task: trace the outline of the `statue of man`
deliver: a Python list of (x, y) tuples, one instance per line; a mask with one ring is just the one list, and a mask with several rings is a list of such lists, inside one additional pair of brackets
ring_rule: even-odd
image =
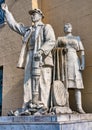
[[(81, 73), (83, 69), (84, 71), (85, 63), (84, 52), (84, 48), (81, 41), (79, 36), (73, 36), (72, 33), (72, 25), (70, 23), (66, 23), (68, 24), (65, 24), (64, 28), (65, 36), (63, 37), (58, 37), (57, 42), (58, 42), (58, 46), (61, 47), (62, 47), (63, 51), (64, 61), (63, 69), (64, 69), (63, 73), (64, 71), (63, 78), (64, 76), (65, 85), (67, 89), (70, 88), (76, 89), (75, 90), (75, 98), (77, 107), (77, 111), (80, 113), (85, 113), (82, 107), (81, 94), (81, 89), (83, 89), (84, 88), (83, 83), (82, 77)], [(80, 61), (77, 54), (77, 53), (78, 52), (80, 52)]]
[[(33, 24), (31, 27), (25, 26), (23, 24), (16, 22), (16, 21), (11, 13), (8, 9), (8, 7), (6, 4), (2, 4), (2, 8), (5, 12), (5, 17), (8, 24), (11, 29), (16, 32), (20, 34), (23, 38), (23, 45), (21, 53), (17, 67), (26, 69), (25, 70), (24, 73), (24, 102), (22, 107), (25, 108), (27, 103), (31, 100), (32, 102), (33, 98), (33, 94), (32, 94), (35, 88), (32, 87), (35, 87), (33, 79), (35, 69), (36, 65), (37, 64), (33, 62), (40, 58), (41, 64), (42, 64), (40, 70), (39, 86), (39, 90), (36, 91), (40, 91), (39, 97), (38, 97), (40, 102), (41, 101), (47, 109), (48, 108), (50, 107), (50, 96), (51, 82), (51, 78), (53, 63), (51, 51), (55, 45), (55, 37), (54, 32), (51, 26), (51, 25), (42, 23), (42, 19), (45, 17), (40, 9), (34, 9), (29, 11)], [(26, 48), (26, 52), (25, 54), (25, 50)], [(24, 63), (25, 60), (25, 65)], [(35, 79), (37, 79), (36, 77)], [(40, 65), (39, 66), (40, 68)]]

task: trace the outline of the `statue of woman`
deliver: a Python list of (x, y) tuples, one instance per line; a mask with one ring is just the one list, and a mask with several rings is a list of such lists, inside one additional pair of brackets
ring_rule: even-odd
[[(72, 33), (72, 25), (70, 23), (66, 23), (68, 24), (65, 24), (64, 28), (65, 36), (63, 37), (58, 37), (57, 42), (58, 42), (58, 46), (61, 47), (62, 47), (63, 51), (64, 63), (63, 68), (64, 72), (63, 77), (64, 77), (65, 85), (67, 89), (70, 88), (76, 89), (75, 90), (75, 98), (77, 107), (77, 111), (80, 113), (85, 113), (82, 107), (81, 94), (81, 89), (85, 88), (84, 87), (83, 84), (82, 75), (81, 73), (83, 69), (84, 71), (85, 63), (84, 52), (84, 48), (81, 41), (79, 36), (73, 36)], [(80, 52), (81, 58), (80, 56), (80, 60), (77, 54), (77, 52)]]

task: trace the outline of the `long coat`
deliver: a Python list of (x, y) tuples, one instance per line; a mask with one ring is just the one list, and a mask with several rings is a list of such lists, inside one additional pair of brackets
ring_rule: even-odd
[[(43, 60), (43, 64), (44, 66), (46, 65), (53, 66), (53, 63), (51, 51), (53, 48), (55, 44), (55, 38), (52, 27), (48, 24), (44, 25), (43, 23), (40, 23), (40, 27), (39, 32), (36, 37), (37, 41), (37, 44), (40, 44), (40, 48), (39, 46), (38, 50), (42, 50), (44, 53), (42, 60)], [(30, 43), (29, 44), (30, 40), (29, 40), (32, 34), (32, 27), (30, 28), (26, 28), (28, 29), (23, 37), (23, 43), (19, 59), (17, 66), (19, 68), (24, 68), (25, 64), (25, 62), (26, 54), (29, 48), (33, 48), (33, 45), (30, 45), (30, 47), (28, 47)]]

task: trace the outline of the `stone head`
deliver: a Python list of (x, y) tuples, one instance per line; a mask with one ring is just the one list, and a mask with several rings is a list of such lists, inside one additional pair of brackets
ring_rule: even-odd
[(64, 26), (64, 32), (67, 33), (71, 33), (72, 31), (72, 25), (70, 23), (66, 23)]
[(32, 9), (34, 10), (30, 10), (29, 13), (31, 16), (32, 22), (35, 22), (40, 20), (44, 18), (44, 16), (41, 10), (39, 9)]

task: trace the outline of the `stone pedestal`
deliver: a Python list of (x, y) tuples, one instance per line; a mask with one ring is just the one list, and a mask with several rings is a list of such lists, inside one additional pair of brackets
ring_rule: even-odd
[(13, 117), (0, 117), (0, 130), (92, 130), (92, 114), (66, 114), (68, 115), (63, 114), (65, 115), (49, 116), (29, 116)]

